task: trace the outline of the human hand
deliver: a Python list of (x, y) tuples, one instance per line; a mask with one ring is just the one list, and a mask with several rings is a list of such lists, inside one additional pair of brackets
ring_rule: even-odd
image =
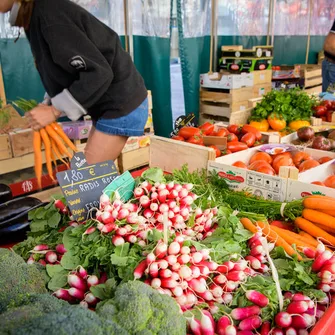
[(36, 131), (41, 129), (55, 121), (59, 117), (61, 113), (52, 106), (48, 106), (43, 104), (39, 104), (38, 106), (33, 109), (29, 112), (25, 114), (27, 118), (29, 125), (32, 129)]

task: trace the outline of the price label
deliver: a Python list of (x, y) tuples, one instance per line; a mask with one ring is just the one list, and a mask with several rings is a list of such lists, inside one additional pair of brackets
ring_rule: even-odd
[(85, 167), (88, 165), (86, 161), (86, 160), (85, 156), (83, 152), (77, 152), (72, 158), (70, 164), (72, 169), (77, 169)]
[(99, 207), (99, 200), (103, 191), (114, 179), (118, 177), (118, 173), (114, 161), (108, 161), (94, 165), (86, 166), (81, 168), (68, 170), (57, 173), (56, 176), (66, 201), (75, 220), (79, 222), (87, 220), (87, 215), (90, 209)]

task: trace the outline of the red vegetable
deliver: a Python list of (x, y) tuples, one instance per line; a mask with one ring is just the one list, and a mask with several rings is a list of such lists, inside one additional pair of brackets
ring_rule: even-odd
[(229, 133), (229, 131), (225, 128), (221, 128), (223, 129), (218, 130), (215, 136), (220, 137), (224, 137), (228, 135)]
[(269, 299), (263, 294), (257, 291), (253, 290), (249, 290), (246, 292), (246, 296), (248, 300), (257, 305), (260, 307), (266, 307), (269, 303)]
[(221, 152), (219, 148), (218, 147), (214, 145), (211, 145), (208, 147), (214, 149), (216, 156), (216, 157), (220, 157), (221, 156)]
[(190, 143), (199, 145), (203, 145), (204, 144), (203, 139), (201, 136), (193, 136), (189, 138), (188, 137), (187, 142)]
[(328, 109), (324, 106), (320, 105), (315, 107), (314, 108), (314, 112), (315, 110), (314, 114), (317, 118), (318, 117), (326, 116), (327, 110)]
[(255, 135), (257, 141), (260, 141), (262, 139), (262, 135), (260, 131), (257, 129), (247, 124), (245, 124), (242, 128), (242, 132), (243, 134), (252, 133)]
[(241, 130), (239, 126), (237, 125), (229, 125), (227, 128), (228, 132), (232, 133), (236, 135), (239, 135), (240, 134), (240, 130)]
[(178, 135), (184, 138), (185, 139), (189, 139), (190, 137), (197, 136), (201, 136), (201, 130), (199, 128), (191, 127), (184, 127), (180, 129)]
[(256, 137), (254, 133), (248, 133), (244, 135), (243, 135), (241, 139), (241, 142), (246, 143), (249, 148), (253, 146), (254, 145), (256, 141)]
[(229, 133), (227, 136), (227, 141), (230, 142), (238, 142), (238, 138), (237, 135), (233, 134), (234, 133)]
[(173, 136), (172, 139), (180, 141), (185, 141), (185, 140), (182, 136), (176, 135), (178, 136)]
[(239, 142), (230, 142), (228, 143), (227, 144), (227, 149), (233, 153), (236, 152), (248, 149), (248, 147), (245, 143)]
[(237, 308), (233, 309), (231, 312), (231, 317), (235, 320), (242, 320), (252, 316), (260, 314), (261, 310), (259, 306), (254, 305), (252, 306)]
[(207, 122), (205, 123), (198, 128), (202, 131), (202, 132), (204, 135), (208, 135), (212, 133), (214, 130), (214, 125), (209, 122)]

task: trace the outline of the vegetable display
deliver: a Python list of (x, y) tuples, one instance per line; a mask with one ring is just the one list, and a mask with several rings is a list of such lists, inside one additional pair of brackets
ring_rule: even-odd
[[(52, 168), (52, 163), (58, 159), (68, 165), (66, 158), (72, 159), (72, 153), (68, 149), (68, 148), (77, 153), (77, 148), (67, 136), (60, 125), (54, 122), (38, 131), (34, 131), (33, 136), (34, 160), (35, 164), (34, 167), (38, 185), (41, 190), (42, 186), (42, 144), (44, 147), (46, 165), (49, 177), (54, 181), (54, 178)], [(21, 99), (13, 103), (25, 112), (28, 112), (37, 106), (37, 102), (33, 100), (28, 101), (23, 99)], [(63, 157), (66, 157), (64, 161)]]
[[(71, 334), (226, 334), (297, 334), (303, 330), (306, 335), (322, 316), (331, 300), (335, 282), (333, 278), (335, 257), (330, 250), (334, 237), (330, 229), (335, 229), (335, 219), (332, 215), (335, 199), (315, 196), (285, 204), (278, 202), (259, 199), (244, 192), (234, 192), (214, 173), (208, 176), (205, 171), (189, 173), (186, 167), (167, 176), (160, 169), (148, 169), (136, 182), (133, 198), (125, 202), (114, 194), (110, 198), (103, 193), (93, 218), (91, 212), (85, 223), (73, 222), (63, 199), (58, 199), (29, 213), (31, 228), (27, 239), (13, 247), (16, 253), (0, 250), (0, 266), (6, 267), (7, 271), (0, 271), (0, 280), (6, 288), (5, 294), (0, 294), (0, 304), (4, 329), (11, 333), (37, 334), (56, 331)], [(22, 278), (23, 284), (13, 286), (8, 276)], [(281, 218), (291, 222), (279, 224), (271, 221)], [(323, 232), (320, 239), (315, 238), (317, 228)], [(19, 271), (34, 272), (31, 277)], [(309, 221), (308, 229), (302, 220)], [(46, 290), (54, 296), (45, 295)]]

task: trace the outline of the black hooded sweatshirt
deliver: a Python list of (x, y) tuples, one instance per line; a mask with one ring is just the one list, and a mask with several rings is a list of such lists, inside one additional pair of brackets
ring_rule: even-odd
[(139, 106), (148, 95), (142, 78), (136, 69), (128, 53), (123, 50), (119, 37), (115, 32), (84, 9), (69, 0), (35, 0), (34, 8), (32, 14), (29, 27), (26, 34), (30, 44), (37, 68), (45, 88), (55, 108), (65, 113), (70, 119), (75, 120), (87, 113), (95, 120), (101, 118), (116, 118), (127, 115)]

